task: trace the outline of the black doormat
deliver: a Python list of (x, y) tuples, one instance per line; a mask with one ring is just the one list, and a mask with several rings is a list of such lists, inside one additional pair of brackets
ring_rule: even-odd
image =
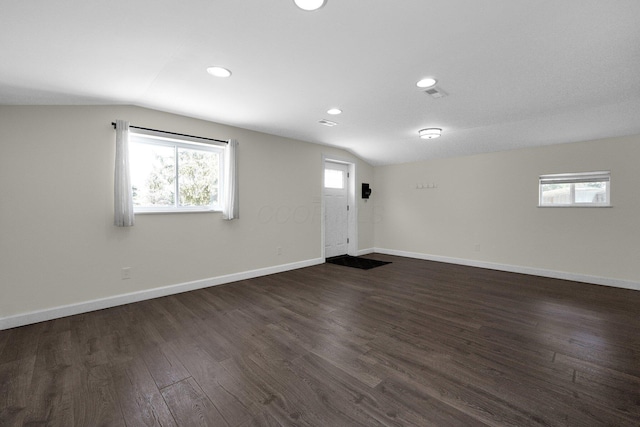
[(377, 267), (391, 263), (392, 262), (388, 262), (346, 255), (332, 257), (326, 259), (326, 262), (338, 265), (368, 270)]

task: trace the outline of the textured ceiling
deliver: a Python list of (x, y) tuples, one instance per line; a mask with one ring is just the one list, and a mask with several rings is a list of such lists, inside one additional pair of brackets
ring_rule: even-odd
[[(343, 147), (374, 165), (396, 163), (640, 133), (640, 0), (539, 0), (410, 0), (392, 1), (331, 0), (317, 12), (302, 12), (289, 0), (170, 0), (71, 0), (45, 1), (3, 0), (0, 21), (0, 104), (133, 104), (307, 141)], [(414, 85), (423, 76), (435, 76), (448, 97), (432, 99)], [(216, 79), (204, 71), (210, 65), (223, 65), (234, 72), (230, 79)], [(443, 127), (443, 136), (435, 140), (420, 140), (416, 132), (425, 127)], [(341, 116), (328, 116), (325, 111), (332, 106), (344, 109)], [(330, 128), (317, 124), (323, 118), (340, 123)]]

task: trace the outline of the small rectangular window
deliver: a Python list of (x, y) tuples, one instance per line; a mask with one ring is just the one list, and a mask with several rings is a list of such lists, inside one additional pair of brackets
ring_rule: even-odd
[(600, 171), (598, 172), (570, 173), (542, 175), (539, 178), (539, 207), (606, 207), (611, 206), (610, 201), (610, 171)]
[(324, 188), (343, 189), (344, 187), (344, 172), (340, 170), (330, 169), (325, 169), (324, 174)]
[(223, 147), (204, 143), (199, 143), (172, 137), (164, 137), (132, 132), (130, 136), (130, 164), (134, 211), (138, 213), (151, 212), (183, 212), (220, 210), (222, 182)]

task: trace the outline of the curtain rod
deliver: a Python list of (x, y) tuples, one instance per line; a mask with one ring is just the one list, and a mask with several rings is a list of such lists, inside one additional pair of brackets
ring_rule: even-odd
[[(172, 135), (185, 137), (194, 138), (228, 144), (228, 141), (211, 138), (196, 136), (185, 134), (177, 133), (154, 129), (135, 126), (130, 125), (129, 127), (136, 129), (157, 132)], [(116, 126), (116, 122), (112, 122), (112, 124), (115, 130)]]

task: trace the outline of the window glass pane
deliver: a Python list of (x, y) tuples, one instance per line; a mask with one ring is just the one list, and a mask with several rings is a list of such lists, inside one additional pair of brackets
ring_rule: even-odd
[(342, 189), (344, 188), (344, 172), (339, 170), (325, 169), (324, 180), (324, 184), (325, 188), (329, 188)]
[(603, 203), (607, 203), (607, 188), (608, 182), (584, 182), (584, 183), (575, 183), (575, 203), (587, 203), (592, 204)]
[(207, 206), (218, 202), (218, 181), (219, 157), (218, 153), (207, 151), (179, 148), (178, 153), (179, 158), (178, 167), (179, 202), (181, 206)]
[(539, 178), (539, 206), (577, 206), (586, 207), (590, 206), (607, 207), (611, 206), (610, 195), (610, 189), (611, 175), (610, 171), (599, 171), (595, 172), (583, 172), (541, 175)]
[(157, 207), (173, 206), (175, 202), (175, 151), (174, 147), (139, 143), (131, 143), (130, 148), (130, 164), (134, 206)]
[(554, 183), (550, 184), (541, 184), (540, 187), (541, 192), (540, 201), (541, 205), (568, 205), (572, 203), (571, 198), (571, 184), (565, 183), (561, 184)]

